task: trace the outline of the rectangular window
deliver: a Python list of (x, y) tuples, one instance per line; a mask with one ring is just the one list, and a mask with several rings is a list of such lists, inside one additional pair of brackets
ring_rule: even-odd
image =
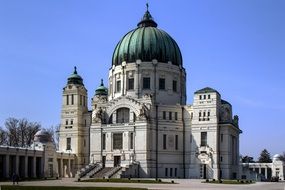
[(143, 80), (143, 89), (150, 89), (150, 78), (148, 77), (144, 77)]
[(166, 119), (166, 111), (163, 111), (163, 119)]
[(178, 120), (178, 114), (179, 113), (175, 112), (175, 120)]
[(201, 146), (207, 146), (207, 132), (201, 132)]
[(209, 93), (208, 98), (209, 100), (211, 97)]
[(223, 142), (223, 134), (221, 134), (221, 142)]
[(200, 113), (199, 111), (199, 117), (203, 116), (202, 115), (201, 111)]
[(163, 136), (163, 148), (165, 151), (166, 147), (166, 139), (167, 137), (165, 133)]
[(176, 178), (177, 176), (177, 168), (175, 168), (175, 174), (174, 174)]
[(128, 81), (128, 90), (134, 90), (134, 78), (129, 78)]
[(206, 95), (204, 95), (204, 99), (206, 99)]
[(68, 120), (66, 118), (65, 124), (68, 125)]
[(220, 158), (220, 162), (223, 162), (223, 157), (221, 156)]
[(178, 135), (175, 135), (175, 149), (178, 150)]
[(201, 100), (202, 99), (202, 95), (199, 95), (199, 99)]
[(159, 90), (165, 90), (165, 79), (163, 78), (159, 78)]
[(165, 177), (169, 176), (168, 175), (168, 168), (165, 168)]
[(119, 80), (120, 81), (116, 81), (116, 92), (120, 92), (121, 90), (121, 81)]
[(73, 125), (73, 119), (71, 119), (70, 124)]
[(66, 141), (66, 146), (67, 144), (66, 149), (67, 150), (71, 150), (71, 138), (67, 138)]
[(208, 111), (208, 118), (210, 115), (210, 111)]
[(69, 105), (69, 95), (66, 95), (66, 105)]
[(72, 93), (71, 98), (71, 105), (74, 105), (74, 95)]
[(172, 177), (173, 169), (174, 168), (170, 168), (170, 177)]
[(206, 112), (204, 110), (203, 115), (204, 118), (206, 116)]
[(172, 83), (173, 91), (173, 92), (177, 92), (177, 81), (173, 80), (173, 85)]
[(113, 134), (113, 149), (122, 149), (123, 141), (123, 137), (122, 133), (116, 133), (118, 134)]
[(80, 95), (80, 105), (82, 105), (82, 95)]
[(172, 112), (169, 112), (169, 120), (172, 120)]
[(106, 148), (106, 134), (104, 133), (102, 137), (102, 149), (105, 150)]
[(132, 132), (130, 134), (130, 149), (133, 149), (134, 145), (133, 147), (134, 143), (134, 136)]
[(84, 95), (83, 97), (83, 106), (87, 105), (86, 104), (86, 100)]

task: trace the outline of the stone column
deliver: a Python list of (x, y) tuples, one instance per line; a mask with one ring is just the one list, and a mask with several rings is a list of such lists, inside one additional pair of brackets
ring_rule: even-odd
[(15, 172), (18, 176), (19, 174), (19, 156), (17, 152), (16, 156), (15, 160), (16, 159), (15, 164), (16, 168), (15, 166)]
[(113, 124), (115, 124), (117, 121), (117, 113), (116, 109), (113, 113), (112, 120), (113, 120)]
[(68, 166), (67, 167), (68, 177), (72, 177), (71, 174), (71, 169), (70, 158), (68, 158)]
[(5, 172), (6, 170), (5, 174), (6, 176), (4, 177), (9, 178), (10, 178), (10, 154), (9, 156), (8, 151), (5, 158), (6, 165), (5, 163)]
[(63, 172), (63, 159), (61, 157), (60, 162), (60, 173), (61, 177), (64, 177)]
[(261, 167), (259, 167), (259, 174), (261, 174)]
[(24, 158), (25, 158), (25, 166), (24, 169), (25, 167), (24, 176), (26, 178), (28, 178), (28, 157), (26, 154)]
[(265, 167), (265, 168), (265, 177), (267, 180), (268, 175), (267, 171), (268, 172), (267, 167)]
[(36, 156), (34, 156), (33, 159), (33, 165), (32, 169), (33, 167), (32, 177), (36, 178), (37, 177), (36, 172), (36, 168), (37, 170), (36, 165)]

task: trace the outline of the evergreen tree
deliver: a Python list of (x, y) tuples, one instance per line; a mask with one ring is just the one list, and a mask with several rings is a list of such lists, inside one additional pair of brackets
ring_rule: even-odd
[(260, 158), (259, 156), (258, 162), (263, 163), (271, 163), (272, 161), (270, 154), (265, 148), (264, 151), (263, 149), (261, 153), (260, 154)]

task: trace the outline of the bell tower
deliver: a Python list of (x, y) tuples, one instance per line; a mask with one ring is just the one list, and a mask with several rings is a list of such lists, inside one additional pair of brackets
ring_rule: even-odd
[(74, 67), (74, 72), (70, 76), (67, 81), (67, 85), (63, 89), (62, 100), (61, 119), (61, 123), (59, 133), (59, 151), (71, 153), (76, 154), (77, 158), (74, 169), (77, 170), (89, 163), (89, 130), (91, 119), (91, 112), (88, 112), (87, 91), (84, 86), (82, 77), (77, 73), (77, 69), (78, 68)]

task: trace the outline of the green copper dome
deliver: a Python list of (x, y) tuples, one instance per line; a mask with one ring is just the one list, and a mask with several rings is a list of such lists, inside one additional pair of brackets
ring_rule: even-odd
[(153, 19), (151, 15), (148, 10), (147, 10), (142, 19), (138, 24), (136, 29), (132, 30), (125, 35), (119, 42), (116, 47), (113, 54), (112, 63), (114, 65), (120, 65), (123, 61), (130, 62), (134, 62), (139, 59), (142, 61), (151, 61), (155, 59), (159, 62), (167, 63), (171, 61), (173, 65), (182, 65), (182, 58), (180, 50), (177, 44), (173, 38), (163, 30), (157, 28), (157, 23)]
[(95, 95), (108, 95), (108, 90), (105, 86), (104, 88), (103, 79), (101, 79), (101, 83), (99, 87), (95, 90)]
[(75, 84), (84, 85), (83, 82), (83, 80), (81, 76), (77, 74), (77, 69), (78, 68), (74, 67), (74, 71), (70, 76), (68, 79), (68, 84)]

